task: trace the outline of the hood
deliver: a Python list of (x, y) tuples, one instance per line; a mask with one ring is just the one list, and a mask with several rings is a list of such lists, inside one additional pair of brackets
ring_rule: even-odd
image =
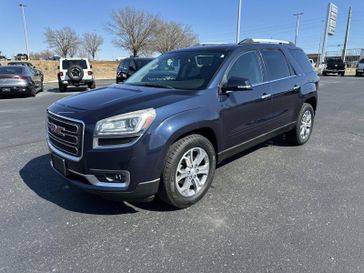
[(73, 96), (65, 97), (49, 107), (49, 110), (55, 113), (63, 114), (69, 116), (74, 116), (75, 114), (79, 117), (93, 113), (100, 118), (100, 115), (105, 116), (110, 116), (148, 108), (157, 108), (165, 105), (170, 104), (190, 98), (199, 91), (181, 90), (133, 86), (127, 85), (115, 85), (93, 90), (78, 94)]

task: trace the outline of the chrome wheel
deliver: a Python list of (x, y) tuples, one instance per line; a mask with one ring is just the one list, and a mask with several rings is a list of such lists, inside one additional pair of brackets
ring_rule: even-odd
[(198, 193), (203, 187), (207, 180), (209, 173), (210, 166), (209, 163), (209, 158), (207, 152), (203, 149), (199, 147), (195, 147), (190, 149), (183, 155), (178, 164), (175, 176), (176, 186), (177, 189), (180, 194), (185, 197), (191, 197)]
[(300, 127), (300, 136), (302, 140), (306, 140), (310, 135), (312, 124), (312, 115), (311, 111), (307, 110), (306, 110), (302, 116)]

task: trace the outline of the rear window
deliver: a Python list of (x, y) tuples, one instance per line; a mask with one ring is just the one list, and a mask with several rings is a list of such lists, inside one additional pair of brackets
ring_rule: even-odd
[(307, 56), (302, 50), (298, 49), (289, 49), (289, 51), (298, 64), (301, 68), (304, 73), (309, 73), (313, 71), (313, 69), (312, 65)]
[(364, 59), (362, 59), (358, 62), (360, 63), (364, 63)]
[(262, 51), (262, 55), (267, 68), (268, 76), (268, 80), (273, 80), (285, 78), (290, 76), (291, 75), (289, 66), (287, 62), (286, 58), (282, 52), (280, 50), (276, 49), (268, 49)]
[(64, 69), (68, 69), (72, 66), (76, 65), (81, 67), (83, 69), (87, 69), (87, 64), (85, 60), (63, 60), (62, 63), (62, 68)]
[(0, 67), (0, 74), (22, 74), (23, 72), (23, 68), (20, 66), (14, 66), (12, 67)]

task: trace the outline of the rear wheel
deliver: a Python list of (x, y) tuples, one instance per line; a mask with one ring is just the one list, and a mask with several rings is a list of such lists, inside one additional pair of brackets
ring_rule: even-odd
[(310, 104), (306, 103), (304, 103), (298, 116), (297, 121), (295, 128), (291, 130), (288, 134), (288, 139), (292, 144), (297, 145), (302, 145), (306, 143), (309, 139), (311, 135), (314, 123), (314, 112), (313, 108)]
[(159, 193), (161, 199), (173, 206), (179, 208), (185, 208), (192, 205), (200, 200), (207, 192), (212, 182), (215, 170), (216, 163), (216, 159), (214, 147), (208, 139), (200, 135), (195, 134), (183, 138), (174, 143), (169, 149), (165, 161), (165, 165), (162, 177), (161, 187)]
[(36, 89), (35, 86), (31, 86), (33, 87), (30, 87), (30, 95), (31, 97), (35, 97), (37, 92), (36, 93)]
[(89, 89), (95, 89), (96, 87), (96, 86), (95, 82), (88, 84)]
[(59, 88), (59, 91), (62, 92), (66, 91), (66, 86), (63, 84), (59, 82), (58, 84)]
[(327, 76), (327, 72), (325, 71), (323, 71), (322, 74), (323, 76)]
[(345, 72), (341, 72), (340, 74), (342, 77), (345, 76)]

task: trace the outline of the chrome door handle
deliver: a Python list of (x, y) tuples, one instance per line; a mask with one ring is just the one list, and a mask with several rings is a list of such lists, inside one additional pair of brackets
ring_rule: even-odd
[(301, 86), (296, 85), (293, 87), (293, 91), (295, 91), (301, 88), (299, 87)]
[(261, 97), (261, 99), (266, 99), (271, 97), (273, 95), (269, 94), (265, 94), (265, 92)]

